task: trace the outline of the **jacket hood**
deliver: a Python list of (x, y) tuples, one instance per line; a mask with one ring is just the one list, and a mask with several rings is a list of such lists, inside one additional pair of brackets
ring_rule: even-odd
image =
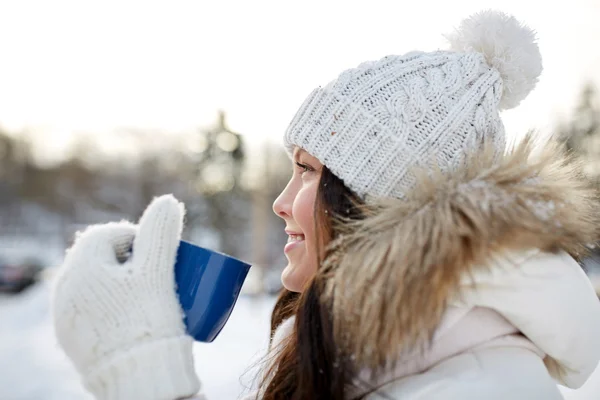
[(397, 355), (407, 348), (425, 348), (430, 341), (450, 301), (460, 295), (459, 287), (463, 278), (489, 268), (490, 260), (499, 253), (538, 250), (546, 252), (565, 251), (576, 257), (586, 252), (586, 245), (597, 241), (600, 216), (596, 193), (582, 173), (580, 166), (558, 143), (551, 141), (538, 147), (530, 134), (521, 143), (499, 157), (492, 147), (466, 156), (461, 168), (445, 173), (439, 166), (417, 171), (419, 179), (416, 187), (403, 199), (381, 199), (370, 201), (363, 208), (364, 218), (357, 221), (341, 221), (337, 227), (339, 234), (331, 244), (320, 272), (325, 279), (323, 298), (333, 309), (334, 335), (346, 354), (351, 354), (357, 364), (377, 370), (389, 364), (391, 355)]

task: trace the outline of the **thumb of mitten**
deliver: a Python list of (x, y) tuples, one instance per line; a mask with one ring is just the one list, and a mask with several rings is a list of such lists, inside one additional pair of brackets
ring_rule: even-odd
[(181, 236), (185, 211), (185, 207), (171, 195), (164, 195), (154, 199), (144, 212), (139, 222), (138, 231), (133, 244), (133, 262), (141, 268), (157, 271), (171, 277)]

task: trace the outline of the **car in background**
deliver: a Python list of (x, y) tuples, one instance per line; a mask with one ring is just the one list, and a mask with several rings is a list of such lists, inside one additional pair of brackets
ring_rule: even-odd
[(18, 294), (37, 282), (44, 267), (34, 259), (17, 262), (2, 262), (0, 259), (0, 293)]

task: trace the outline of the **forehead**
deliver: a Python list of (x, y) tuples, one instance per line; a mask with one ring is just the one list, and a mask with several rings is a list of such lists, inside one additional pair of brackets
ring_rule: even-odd
[(317, 160), (316, 159), (316, 158), (311, 155), (307, 151), (300, 147), (296, 146), (294, 148), (293, 155), (294, 159), (296, 159), (302, 156), (305, 157), (306, 157)]
[(319, 159), (313, 156), (305, 150), (296, 146), (293, 153), (293, 162), (298, 162), (307, 163), (318, 170), (323, 166)]
[(294, 146), (293, 151), (293, 157), (296, 158), (305, 153), (307, 152), (303, 149), (297, 146)]

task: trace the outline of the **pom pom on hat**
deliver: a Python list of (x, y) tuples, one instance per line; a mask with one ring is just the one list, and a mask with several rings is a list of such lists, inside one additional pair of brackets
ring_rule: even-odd
[(452, 51), (463, 52), (478, 52), (483, 54), (488, 64), (500, 73), (503, 83), (503, 91), (499, 109), (508, 109), (516, 107), (534, 88), (542, 71), (542, 60), (534, 31), (521, 23), (514, 17), (501, 12), (488, 10), (478, 13), (462, 21), (460, 25), (453, 33), (446, 36), (450, 43)]

